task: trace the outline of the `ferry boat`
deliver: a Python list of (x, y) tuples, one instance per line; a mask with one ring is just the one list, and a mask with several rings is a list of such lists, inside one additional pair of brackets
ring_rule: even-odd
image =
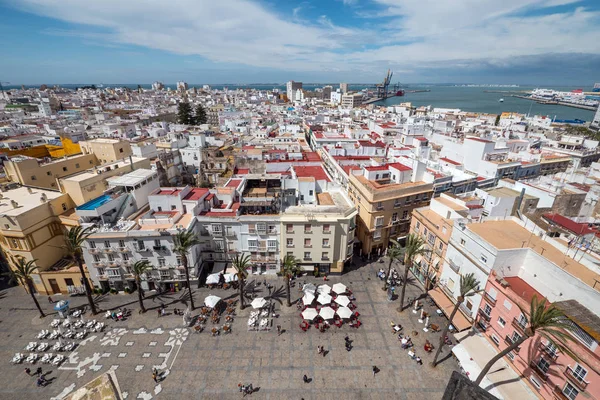
[(505, 99), (501, 98), (498, 100), (500, 103), (504, 102), (504, 100)]

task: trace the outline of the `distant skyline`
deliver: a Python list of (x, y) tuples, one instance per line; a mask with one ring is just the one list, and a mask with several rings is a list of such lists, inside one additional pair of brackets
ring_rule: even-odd
[(305, 1), (229, 0), (218, 2), (211, 0), (130, 0), (126, 2), (115, 0), (0, 0), (0, 81), (13, 84), (150, 83), (157, 80), (170, 84), (182, 79), (190, 83), (281, 83), (286, 81), (372, 83), (381, 81), (389, 67), (394, 71), (393, 83), (420, 83), (530, 84), (591, 86), (600, 79), (600, 2), (593, 0), (451, 0), (309, 0)]

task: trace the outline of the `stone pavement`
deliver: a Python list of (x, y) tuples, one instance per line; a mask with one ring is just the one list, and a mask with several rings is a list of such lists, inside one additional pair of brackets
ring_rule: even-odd
[[(37, 363), (48, 373), (47, 379), (54, 378), (44, 389), (36, 387), (34, 378), (24, 374), (25, 364), (12, 366), (9, 362), (15, 352), (23, 352), (24, 345), (33, 340), (41, 329), (47, 329), (55, 314), (40, 320), (30, 298), (22, 288), (13, 288), (0, 292), (0, 332), (4, 340), (0, 343), (0, 399), (58, 399), (112, 368), (117, 375), (121, 388), (129, 399), (174, 398), (226, 399), (242, 397), (237, 388), (238, 383), (251, 384), (259, 390), (250, 397), (269, 399), (440, 399), (452, 371), (458, 367), (451, 357), (434, 369), (428, 366), (434, 354), (426, 354), (422, 349), (426, 338), (437, 346), (439, 334), (423, 332), (417, 316), (410, 308), (398, 314), (398, 300), (389, 302), (375, 271), (386, 264), (374, 263), (353, 270), (341, 276), (330, 276), (328, 285), (341, 281), (353, 291), (362, 326), (357, 329), (345, 325), (340, 329), (333, 327), (323, 334), (312, 328), (307, 333), (299, 330), (301, 319), (295, 306), (286, 308), (283, 279), (274, 277), (268, 278), (283, 305), (276, 301), (276, 310), (281, 316), (273, 322), (282, 326), (284, 333), (278, 337), (275, 328), (269, 332), (246, 331), (246, 323), (251, 307), (239, 312), (232, 326), (233, 334), (212, 337), (208, 331), (197, 334), (182, 326), (182, 318), (173, 314), (157, 318), (156, 308), (163, 302), (171, 312), (174, 307), (185, 308), (178, 300), (186, 296), (181, 292), (145, 300), (149, 313), (138, 314), (137, 295), (108, 295), (98, 298), (98, 304), (103, 310), (124, 305), (134, 311), (126, 321), (114, 322), (99, 314), (94, 318), (108, 323), (104, 332), (91, 334), (59, 368)], [(396, 335), (391, 332), (390, 321), (401, 324), (413, 340), (417, 354), (423, 359), (423, 366), (417, 365), (400, 346)], [(201, 288), (194, 292), (197, 307), (209, 293), (224, 298), (237, 298), (237, 291)], [(153, 366), (165, 374), (164, 379), (156, 385), (151, 378)], [(423, 293), (420, 287), (408, 286), (407, 297), (413, 297)], [(344, 338), (347, 334), (354, 341), (351, 352), (345, 351)], [(73, 306), (85, 304), (85, 297), (69, 298)], [(297, 282), (323, 283), (322, 279), (300, 278)], [(39, 301), (50, 313), (52, 305), (43, 297)], [(293, 301), (301, 296), (297, 286), (291, 289)], [(317, 345), (325, 346), (326, 357), (317, 354)], [(430, 321), (441, 325), (444, 321), (435, 315)], [(261, 284), (257, 289), (257, 295), (267, 295)], [(425, 311), (435, 314), (433, 308), (425, 301)], [(379, 367), (380, 372), (373, 378), (372, 365)], [(312, 379), (311, 383), (303, 383), (303, 374)]]

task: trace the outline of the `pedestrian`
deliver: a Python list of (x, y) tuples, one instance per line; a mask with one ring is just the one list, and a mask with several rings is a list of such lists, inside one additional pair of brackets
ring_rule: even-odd
[(323, 347), (319, 345), (317, 347), (318, 353), (319, 355), (323, 353)]
[(281, 325), (277, 325), (277, 331), (279, 337), (281, 334)]
[(374, 365), (372, 367), (373, 377), (375, 377), (375, 374), (378, 372), (378, 368)]
[(41, 376), (39, 377), (38, 378), (36, 382), (37, 386), (40, 387), (44, 386), (45, 382), (46, 382), (44, 378)]
[(304, 373), (303, 378), (304, 383), (308, 383), (309, 382), (308, 378), (306, 374), (305, 375)]
[(43, 375), (42, 374), (42, 367), (38, 367), (36, 371), (36, 375), (39, 376)]
[(157, 382), (158, 384), (158, 378), (156, 373), (154, 372), (153, 371), (152, 378), (156, 384)]
[(417, 356), (415, 359), (417, 363), (417, 364), (422, 365), (422, 361), (420, 357)]
[(157, 309), (158, 314), (158, 318), (162, 317), (161, 316), (161, 309)]
[(31, 375), (31, 369), (27, 367), (26, 369), (25, 367), (25, 373), (27, 373), (30, 377)]
[(48, 302), (51, 304), (55, 303), (54, 302), (51, 297), (52, 296), (48, 296)]

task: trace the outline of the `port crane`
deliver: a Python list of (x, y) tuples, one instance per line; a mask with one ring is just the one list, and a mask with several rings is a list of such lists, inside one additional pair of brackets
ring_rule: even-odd
[(388, 69), (387, 74), (382, 83), (376, 85), (377, 93), (377, 97), (381, 99), (384, 99), (388, 97), (388, 90), (393, 73), (390, 69)]

